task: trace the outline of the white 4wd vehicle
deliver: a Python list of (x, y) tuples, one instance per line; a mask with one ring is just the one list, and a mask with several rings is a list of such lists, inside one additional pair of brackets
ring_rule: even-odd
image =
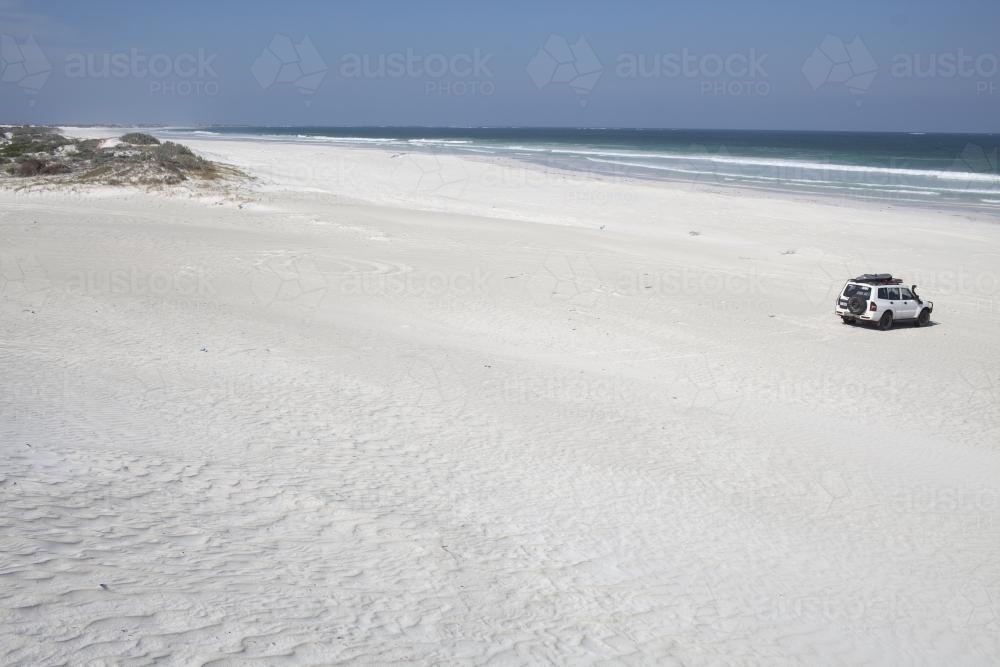
[(858, 321), (867, 322), (876, 322), (881, 330), (889, 330), (895, 321), (905, 320), (914, 322), (915, 326), (926, 326), (930, 321), (930, 316), (933, 310), (933, 302), (923, 300), (916, 294), (916, 284), (909, 288), (902, 286), (902, 280), (893, 278), (890, 274), (865, 274), (847, 282), (837, 299), (835, 311), (845, 324), (853, 324)]

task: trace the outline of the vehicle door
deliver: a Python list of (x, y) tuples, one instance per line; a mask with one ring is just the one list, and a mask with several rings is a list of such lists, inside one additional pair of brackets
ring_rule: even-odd
[(871, 295), (871, 288), (867, 286), (853, 284), (848, 284), (846, 285), (842, 294), (838, 300), (838, 306), (845, 309), (847, 308), (849, 299), (853, 296), (858, 296), (867, 301)]
[[(886, 302), (884, 305), (879, 304), (881, 308), (892, 311), (894, 319), (900, 319), (899, 307), (901, 303), (900, 292), (899, 287), (886, 287), (885, 290), (886, 294), (884, 298)], [(879, 289), (880, 297), (882, 296), (882, 289)]]
[(900, 304), (896, 315), (896, 319), (909, 319), (916, 318), (918, 311), (918, 304), (915, 297), (909, 288), (899, 287), (900, 297)]

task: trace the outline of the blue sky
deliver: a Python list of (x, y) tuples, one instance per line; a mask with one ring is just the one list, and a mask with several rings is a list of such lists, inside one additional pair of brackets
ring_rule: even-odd
[(504, 125), (732, 128), (997, 132), (1000, 128), (1000, 74), (995, 70), (1000, 50), (1000, 4), (996, 0), (787, 2), (589, 2), (560, 3), (384, 2), (177, 0), (167, 3), (0, 0), (0, 34), (4, 34), (4, 79), (0, 86), (0, 118), (3, 122), (90, 123), (388, 125)]

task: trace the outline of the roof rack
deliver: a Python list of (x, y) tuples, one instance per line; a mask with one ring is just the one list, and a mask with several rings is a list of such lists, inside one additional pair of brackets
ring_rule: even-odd
[(894, 279), (891, 274), (885, 273), (880, 274), (863, 274), (851, 280), (854, 282), (875, 285), (895, 285), (902, 284), (902, 279)]

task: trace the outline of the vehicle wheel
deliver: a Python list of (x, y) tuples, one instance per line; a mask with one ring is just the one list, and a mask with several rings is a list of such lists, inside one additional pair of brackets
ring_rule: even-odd
[(891, 312), (887, 312), (882, 315), (879, 321), (879, 329), (883, 331), (891, 330), (893, 321), (893, 316)]
[(867, 300), (860, 296), (856, 295), (848, 298), (847, 310), (854, 315), (861, 315), (867, 309)]
[(915, 326), (919, 327), (928, 325), (930, 321), (930, 310), (925, 308), (921, 311), (916, 320)]
[(856, 319), (852, 317), (850, 317), (842, 316), (842, 320), (845, 325), (852, 325), (856, 323)]

